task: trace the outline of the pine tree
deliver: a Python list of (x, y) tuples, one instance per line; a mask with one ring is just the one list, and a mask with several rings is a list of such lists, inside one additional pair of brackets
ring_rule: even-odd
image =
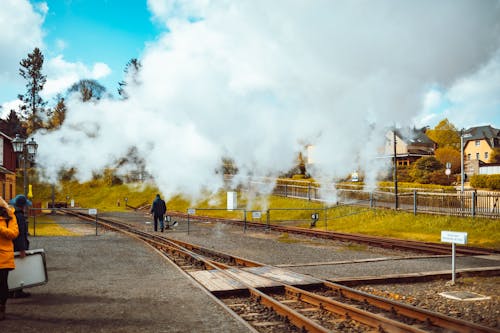
[[(132, 58), (126, 65), (124, 71), (127, 78), (131, 78), (132, 79), (134, 84), (138, 84), (137, 75), (143, 65), (140, 62), (137, 58)], [(119, 95), (124, 99), (128, 99), (128, 95), (126, 91), (125, 90), (126, 85), (127, 87), (127, 83), (124, 79), (123, 81), (119, 82), (119, 86), (118, 91)]]
[(14, 137), (15, 137), (16, 134), (20, 134), (21, 137), (26, 137), (26, 129), (22, 126), (22, 122), (19, 118), (17, 114), (14, 110), (11, 110), (7, 118), (5, 119), (1, 119), (0, 124), (0, 131), (1, 131), (9, 136)]
[(39, 48), (35, 48), (32, 53), (29, 53), (27, 58), (21, 60), (20, 65), (19, 73), (27, 82), (26, 86), (27, 90), (24, 95), (18, 95), (18, 98), (22, 101), (21, 110), (21, 115), (27, 126), (26, 126), (28, 134), (33, 132), (43, 126), (43, 121), (42, 117), (45, 113), (44, 107), (47, 103), (41, 98), (40, 94), (46, 82), (46, 76), (42, 74), (42, 70), (44, 59), (44, 57)]

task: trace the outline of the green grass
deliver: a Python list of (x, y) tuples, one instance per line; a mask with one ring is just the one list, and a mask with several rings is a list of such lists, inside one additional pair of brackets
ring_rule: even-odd
[(78, 234), (71, 231), (65, 228), (58, 224), (49, 216), (44, 215), (36, 216), (36, 230), (35, 225), (33, 217), (29, 218), (28, 229), (30, 235), (43, 236), (78, 236)]
[[(468, 232), (468, 245), (500, 249), (500, 223), (499, 219), (473, 218), (420, 214), (415, 216), (410, 213), (381, 209), (375, 210), (361, 207), (343, 206), (332, 206), (327, 209), (327, 229), (334, 231), (365, 234), (406, 239), (436, 242), (440, 242), (440, 234), (442, 230)], [(55, 201), (66, 202), (66, 195), (74, 199), (79, 206), (87, 208), (95, 208), (106, 211), (126, 211), (124, 198), (128, 197), (128, 204), (135, 207), (152, 202), (159, 189), (151, 186), (135, 186), (123, 185), (108, 187), (94, 181), (83, 184), (72, 182), (64, 183), (57, 189)], [(261, 222), (266, 224), (267, 216), (267, 210), (269, 209), (271, 223), (283, 223), (287, 220), (299, 220), (299, 226), (309, 227), (312, 213), (317, 212), (321, 215), (315, 227), (321, 230), (325, 230), (325, 208), (322, 204), (305, 200), (272, 196), (268, 197), (248, 198), (244, 193), (238, 193), (238, 206), (247, 210), (247, 220), (252, 221), (251, 210), (262, 210)], [(186, 212), (188, 208), (197, 208), (197, 215), (213, 216), (226, 218), (243, 219), (243, 212), (239, 210), (231, 212), (226, 211), (226, 192), (221, 192), (198, 202), (193, 202), (188, 198), (176, 195), (167, 202), (168, 210)], [(46, 194), (43, 203), (44, 207), (50, 199)], [(50, 193), (46, 189), (37, 193)], [(120, 207), (116, 204), (120, 200)]]

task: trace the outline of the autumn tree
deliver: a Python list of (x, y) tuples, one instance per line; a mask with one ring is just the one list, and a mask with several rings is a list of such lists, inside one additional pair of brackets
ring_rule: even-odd
[(493, 152), (492, 152), (490, 157), (489, 159), (489, 163), (500, 163), (500, 148), (494, 148)]
[(76, 94), (80, 94), (80, 100), (83, 102), (87, 102), (93, 100), (99, 100), (104, 96), (106, 92), (106, 88), (97, 81), (92, 79), (82, 79), (71, 86), (67, 91), (68, 95)]
[(446, 147), (436, 149), (435, 151), (435, 155), (436, 159), (444, 165), (448, 162), (452, 163), (451, 164), (451, 173), (454, 174), (459, 173), (461, 169), (461, 163), (460, 152), (454, 148), (453, 148), (449, 146), (444, 146)]
[(60, 127), (63, 123), (65, 119), (67, 110), (64, 98), (59, 96), (58, 101), (52, 112), (49, 122), (49, 129), (56, 129)]
[[(137, 77), (142, 65), (138, 59), (136, 58), (132, 58), (126, 65), (124, 70), (126, 78), (132, 80), (133, 84), (138, 84), (139, 82)], [(124, 99), (128, 99), (128, 95), (125, 89), (128, 84), (127, 81), (123, 80), (123, 81), (119, 82), (118, 92), (120, 96)]]
[(448, 119), (444, 119), (433, 129), (427, 130), (425, 134), (433, 141), (436, 142), (439, 148), (450, 147), (455, 149), (459, 151), (460, 149), (460, 133), (453, 124), (448, 121)]
[(27, 58), (21, 60), (20, 65), (19, 73), (27, 82), (26, 86), (27, 90), (24, 95), (18, 95), (18, 97), (22, 103), (21, 108), (21, 114), (23, 118), (27, 123), (27, 130), (28, 134), (33, 132), (43, 126), (43, 116), (45, 113), (45, 108), (46, 103), (40, 95), (46, 82), (46, 76), (42, 74), (42, 70), (44, 59), (44, 57), (39, 48), (35, 48), (32, 53), (29, 53)]
[(438, 171), (443, 170), (443, 164), (437, 160), (433, 155), (428, 157), (424, 157), (419, 159), (412, 165), (412, 169), (408, 172), (411, 176), (416, 182), (424, 184), (428, 184), (432, 182), (431, 180), (431, 176), (434, 172)]

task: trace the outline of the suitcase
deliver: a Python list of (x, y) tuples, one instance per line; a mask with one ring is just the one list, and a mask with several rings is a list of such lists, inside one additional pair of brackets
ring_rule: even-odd
[(46, 266), (45, 254), (43, 249), (36, 249), (32, 250), (27, 250), (25, 258), (20, 258), (19, 252), (15, 252), (15, 269), (9, 272), (8, 277), (8, 281), (9, 291), (13, 291), (25, 288), (33, 287), (45, 284), (48, 282), (48, 278)]

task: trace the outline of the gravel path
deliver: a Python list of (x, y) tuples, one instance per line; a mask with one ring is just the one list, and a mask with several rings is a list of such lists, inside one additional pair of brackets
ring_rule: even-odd
[(247, 332), (246, 326), (234, 318), (210, 296), (179, 271), (176, 266), (165, 260), (153, 249), (135, 240), (117, 233), (100, 231), (99, 236), (61, 237), (31, 237), (31, 249), (43, 248), (46, 253), (49, 282), (45, 285), (24, 290), (32, 293), (31, 297), (23, 299), (9, 299), (7, 303), (7, 319), (0, 322), (0, 332), (34, 332), (38, 333), (49, 332), (236, 332)]

